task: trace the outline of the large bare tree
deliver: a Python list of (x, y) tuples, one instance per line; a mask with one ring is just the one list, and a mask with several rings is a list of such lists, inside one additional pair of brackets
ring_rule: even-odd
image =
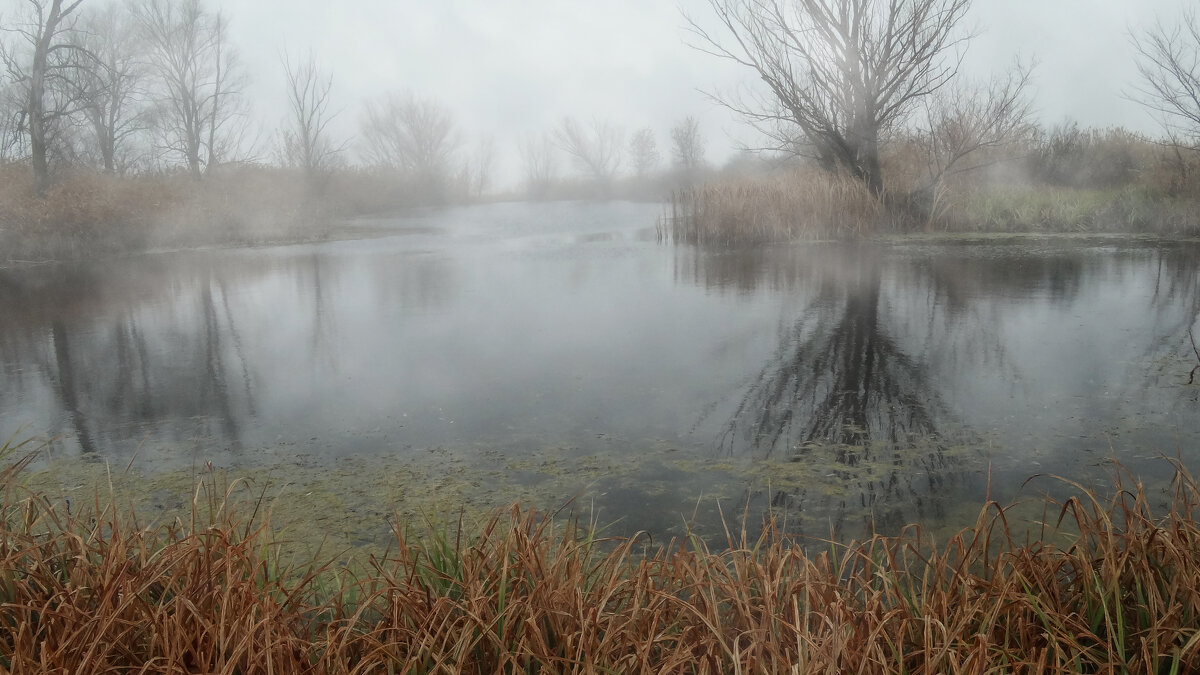
[(209, 11), (200, 0), (136, 0), (134, 11), (149, 48), (151, 63), (157, 75), (162, 97), (159, 115), (159, 129), (165, 149), (177, 155), (196, 179), (231, 157), (239, 148), (245, 128), (246, 110), (242, 92), (246, 79), (235, 49), (228, 41), (227, 21), (222, 13)]
[(289, 111), (282, 135), (280, 152), (284, 164), (302, 169), (310, 181), (334, 165), (340, 152), (344, 149), (344, 143), (338, 143), (332, 139), (327, 127), (336, 115), (330, 113), (329, 109), (332, 86), (332, 75), (324, 75), (318, 67), (315, 55), (310, 52), (303, 60), (295, 62), (285, 53), (283, 57), (283, 64), (286, 76)]
[(34, 191), (40, 197), (50, 185), (49, 148), (53, 125), (74, 112), (78, 103), (74, 83), (78, 80), (80, 71), (89, 66), (90, 57), (71, 41), (70, 35), (74, 29), (74, 16), (84, 0), (26, 0), (28, 18), (5, 29), (20, 36), (21, 47), (5, 47), (3, 57), (9, 75), (24, 88), (23, 126), (28, 130), (30, 158), (34, 175)]
[(767, 88), (763, 95), (746, 98), (723, 97), (721, 102), (746, 116), (776, 139), (780, 148), (802, 148), (828, 170), (844, 170), (863, 182), (878, 197), (885, 192), (879, 147), (924, 98), (944, 86), (956, 75), (968, 34), (959, 28), (972, 0), (708, 0), (719, 28), (708, 29), (699, 20), (689, 19), (699, 49), (750, 68)]
[(1137, 65), (1141, 78), (1132, 96), (1156, 115), (1171, 138), (1184, 139), (1193, 146), (1200, 137), (1200, 23), (1194, 10), (1188, 10), (1177, 21), (1167, 24), (1160, 21), (1143, 32), (1131, 34), (1131, 41), (1137, 53)]
[(134, 136), (146, 130), (149, 124), (149, 107), (145, 99), (149, 73), (137, 24), (126, 5), (110, 4), (97, 11), (85, 14), (77, 36), (80, 46), (93, 56), (92, 66), (82, 73), (78, 85), (83, 103), (82, 110), (94, 137), (96, 161), (104, 172), (112, 174), (130, 163), (127, 147)]

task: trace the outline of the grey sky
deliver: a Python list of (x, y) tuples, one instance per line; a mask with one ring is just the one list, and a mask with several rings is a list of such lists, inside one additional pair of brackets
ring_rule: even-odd
[[(324, 0), (216, 0), (233, 21), (234, 38), (254, 78), (256, 114), (268, 130), (283, 113), (283, 89), (279, 55), (285, 47), (297, 54), (311, 48), (334, 77), (342, 111), (338, 126), (351, 135), (365, 99), (403, 87), (440, 100), (453, 110), (468, 146), (483, 134), (494, 137), (501, 170), (515, 170), (515, 139), (523, 133), (547, 129), (564, 115), (608, 118), (630, 131), (648, 125), (664, 147), (671, 122), (687, 114), (698, 114), (710, 144), (710, 156), (720, 161), (747, 134), (733, 118), (713, 106), (698, 89), (728, 88), (750, 77), (735, 66), (686, 47), (680, 5), (671, 0), (360, 0), (351, 3)], [(981, 33), (971, 45), (966, 68), (979, 75), (1008, 64), (1017, 55), (1036, 58), (1036, 105), (1040, 118), (1051, 123), (1070, 117), (1086, 125), (1122, 125), (1153, 133), (1157, 127), (1140, 107), (1121, 98), (1137, 79), (1126, 31), (1152, 23), (1158, 15), (1169, 21), (1177, 17), (1188, 0), (976, 0), (972, 20)], [(706, 0), (683, 0), (682, 7), (698, 17), (705, 17)]]

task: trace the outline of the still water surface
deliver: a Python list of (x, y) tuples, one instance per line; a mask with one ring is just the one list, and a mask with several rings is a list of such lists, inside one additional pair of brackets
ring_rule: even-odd
[(256, 472), (304, 470), (342, 480), (334, 489), (402, 500), (422, 492), (485, 505), (519, 497), (551, 507), (575, 496), (623, 531), (675, 532), (685, 517), (712, 524), (718, 503), (729, 512), (782, 512), (796, 530), (852, 537), (871, 527), (891, 532), (912, 519), (951, 527), (969, 520), (986, 493), (1008, 500), (1033, 473), (1055, 473), (1103, 487), (1102, 460), (1113, 456), (1152, 480), (1166, 475), (1159, 453), (1176, 455), (1200, 469), (1200, 386), (1186, 383), (1197, 361), (1187, 333), (1200, 330), (1200, 247), (1196, 243), (1073, 238), (795, 245), (712, 251), (658, 242), (654, 227), (661, 208), (642, 204), (494, 204), (360, 224), (393, 235), (312, 245), (167, 253), (0, 271), (0, 437), (24, 429), (57, 437), (50, 450), (61, 461), (107, 461), (151, 474), (204, 463)]

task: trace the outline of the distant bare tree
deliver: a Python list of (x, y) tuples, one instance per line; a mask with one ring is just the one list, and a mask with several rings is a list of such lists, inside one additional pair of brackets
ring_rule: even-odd
[(466, 199), (477, 199), (483, 196), (490, 187), (492, 166), (494, 161), (494, 140), (489, 136), (484, 136), (478, 140), (471, 152), (465, 158), (459, 168), (456, 177), (457, 188), (461, 196)]
[(594, 119), (589, 128), (585, 128), (573, 118), (565, 117), (555, 129), (555, 139), (558, 146), (568, 155), (579, 170), (588, 175), (602, 185), (608, 186), (616, 175), (621, 165), (624, 133), (617, 127), (604, 120)]
[(419, 97), (411, 92), (392, 93), (383, 99), (367, 103), (361, 127), (365, 155), (369, 163), (401, 170), (432, 188), (442, 188), (454, 164), (453, 157), (460, 145), (453, 117), (449, 110), (435, 100)]
[(879, 150), (884, 138), (910, 114), (921, 100), (944, 86), (957, 74), (962, 48), (969, 36), (958, 28), (972, 0), (708, 0), (724, 35), (716, 35), (689, 19), (699, 49), (748, 67), (767, 87), (769, 93), (748, 101), (721, 99), (724, 104), (742, 114), (775, 139), (781, 148), (805, 147), (826, 170), (845, 170), (861, 181), (878, 197), (885, 191)]
[(325, 75), (320, 72), (314, 54), (310, 51), (305, 59), (296, 63), (285, 53), (282, 59), (286, 77), (289, 110), (282, 136), (280, 152), (283, 163), (303, 170), (310, 181), (336, 164), (338, 155), (346, 145), (337, 143), (330, 137), (327, 127), (336, 115), (329, 112), (330, 97), (332, 88), (332, 75)]
[(50, 185), (49, 148), (53, 125), (75, 112), (79, 102), (74, 85), (83, 69), (89, 66), (90, 57), (73, 43), (70, 36), (74, 29), (74, 14), (84, 0), (26, 0), (29, 18), (4, 29), (18, 35), (25, 44), (22, 49), (6, 47), (3, 52), (3, 59), (10, 76), (24, 88), (23, 127), (28, 131), (30, 158), (34, 174), (34, 191), (40, 197)]
[(648, 128), (643, 128), (634, 133), (630, 142), (629, 153), (635, 174), (638, 178), (642, 178), (658, 164), (660, 156), (653, 131)]
[(674, 125), (671, 130), (672, 148), (672, 161), (676, 168), (685, 171), (693, 171), (703, 166), (705, 151), (703, 138), (700, 133), (698, 120), (693, 116), (687, 116)]
[(83, 102), (82, 110), (93, 133), (97, 162), (105, 173), (117, 172), (119, 164), (128, 164), (126, 148), (130, 139), (149, 127), (149, 110), (145, 102), (145, 88), (149, 74), (136, 24), (126, 5), (111, 4), (98, 11), (84, 15), (82, 30), (77, 33), (79, 44), (95, 58), (92, 67), (83, 72), (78, 84)]
[(1167, 25), (1160, 21), (1140, 34), (1132, 34), (1130, 39), (1137, 53), (1137, 65), (1142, 80), (1131, 97), (1156, 114), (1170, 137), (1187, 139), (1190, 145), (1195, 145), (1200, 136), (1200, 23), (1194, 10), (1188, 10), (1175, 22)]
[(549, 133), (543, 132), (539, 134), (525, 136), (520, 142), (519, 151), (524, 168), (526, 190), (529, 197), (536, 199), (542, 199), (546, 197), (557, 176), (557, 164), (555, 154), (556, 147)]
[(487, 136), (479, 140), (473, 153), (469, 164), (470, 172), (469, 190), (471, 195), (477, 198), (483, 196), (491, 186), (492, 171), (495, 158), (495, 143), (493, 137)]
[(163, 97), (159, 114), (160, 131), (165, 148), (180, 157), (192, 175), (197, 179), (233, 155), (242, 143), (245, 130), (246, 111), (242, 91), (247, 81), (235, 50), (228, 41), (227, 21), (222, 13), (208, 11), (200, 0), (135, 0), (133, 11), (149, 48), (151, 64), (157, 76)]

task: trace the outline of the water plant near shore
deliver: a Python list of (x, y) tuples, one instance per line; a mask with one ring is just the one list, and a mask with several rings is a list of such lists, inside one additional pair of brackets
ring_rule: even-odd
[(192, 521), (144, 527), (99, 495), (90, 506), (61, 506), (22, 485), (23, 460), (11, 461), (0, 476), (4, 495), (0, 542), (0, 666), (11, 672), (223, 672), (227, 673), (460, 672), (1194, 672), (1200, 664), (1200, 488), (1180, 461), (1168, 493), (1151, 492), (1118, 465), (1109, 498), (1068, 482), (1075, 496), (1045, 503), (1029, 537), (1015, 507), (986, 503), (974, 524), (942, 543), (914, 524), (898, 536), (806, 547), (769, 520), (758, 536), (746, 517), (717, 548), (692, 535), (668, 544), (639, 537), (610, 539), (584, 520), (514, 507), (498, 511), (478, 526), (459, 521), (423, 532), (397, 521), (391, 551), (354, 564), (333, 560), (287, 564), (279, 559), (268, 506), (211, 476), (196, 487)]

